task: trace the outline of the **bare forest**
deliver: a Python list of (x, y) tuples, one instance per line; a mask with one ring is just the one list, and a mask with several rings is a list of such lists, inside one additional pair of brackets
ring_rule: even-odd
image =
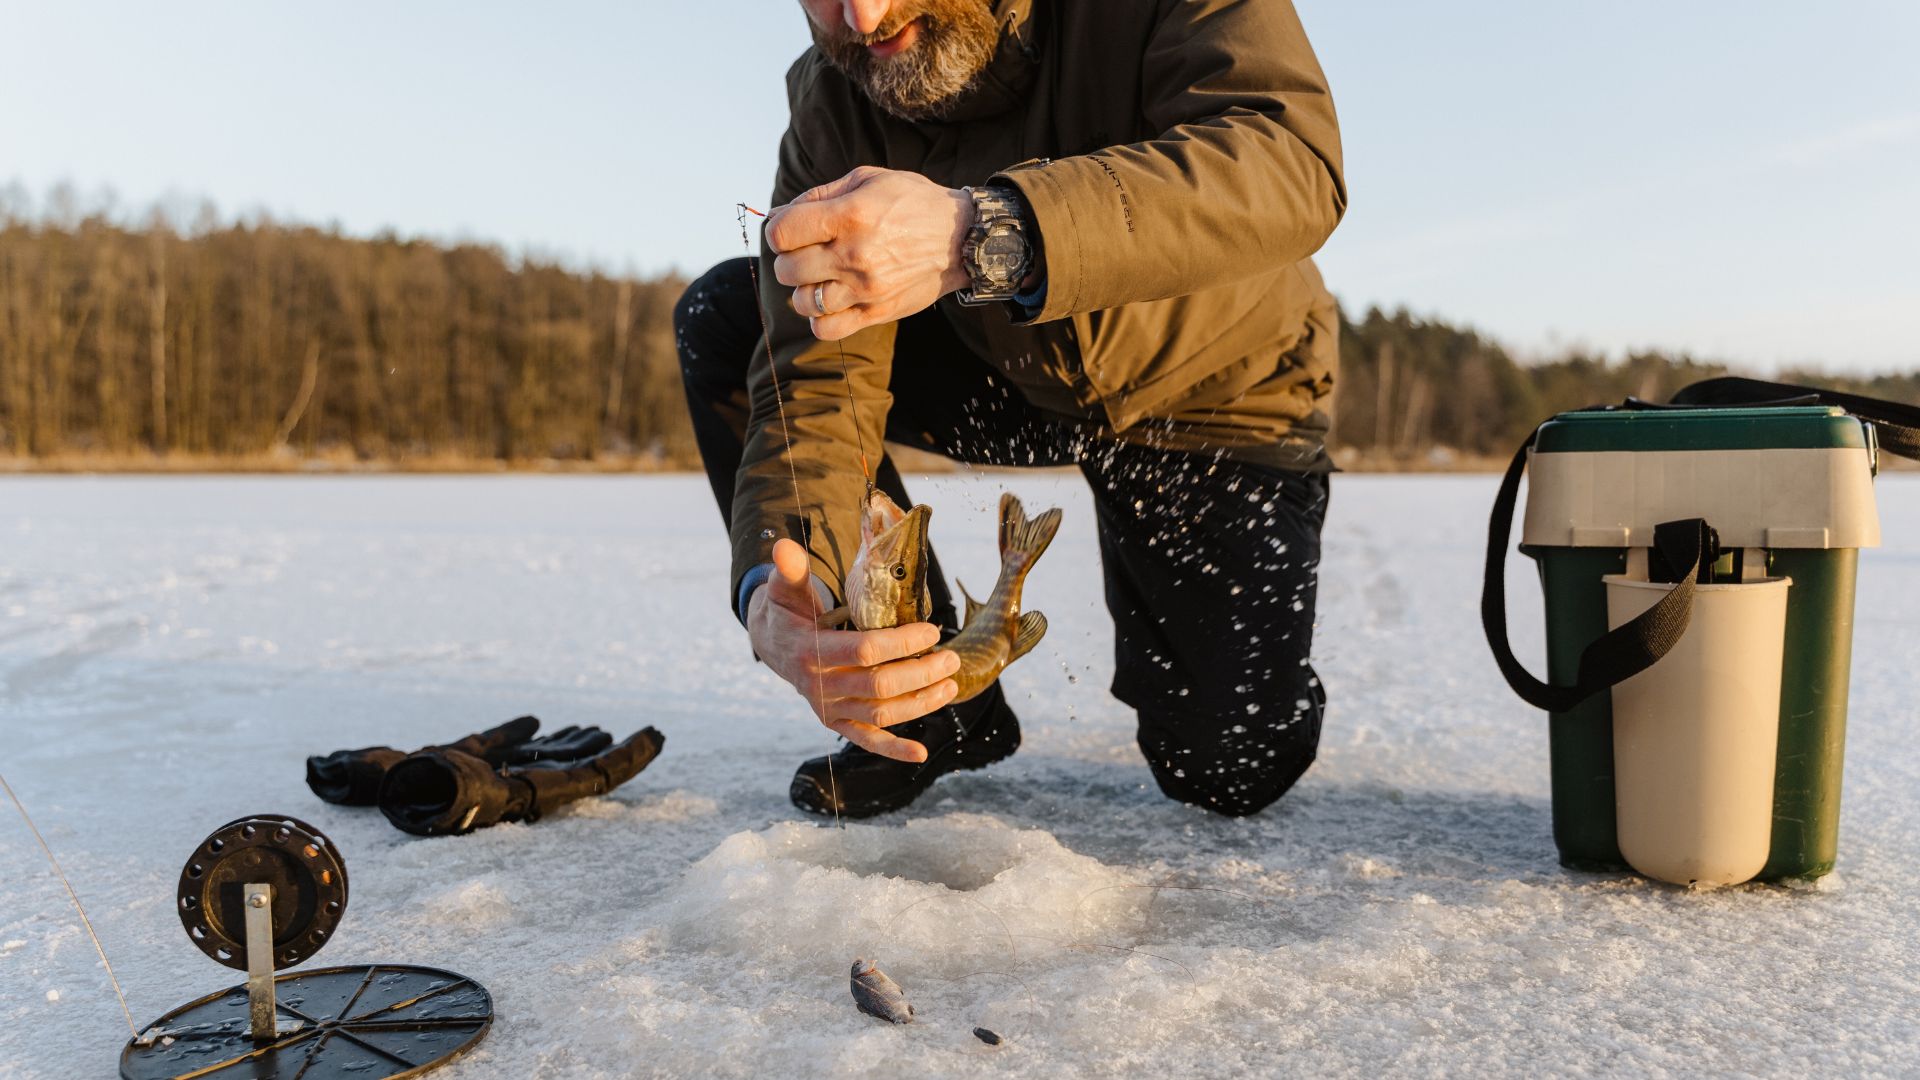
[[(627, 279), (475, 245), (374, 237), (260, 220), (179, 230), (158, 219), (137, 228), (99, 215), (54, 223), (0, 215), (0, 462), (12, 468), (319, 468), (682, 467), (696, 464), (677, 371), (670, 319), (682, 282), (673, 278)], [(1684, 383), (1728, 371), (1728, 365), (1646, 351), (1617, 361), (1576, 353), (1524, 363), (1470, 328), (1375, 309), (1345, 322), (1336, 402), (1335, 453), (1344, 466), (1364, 468), (1472, 467), (1503, 458), (1534, 424), (1555, 411), (1632, 396), (1661, 400)], [(1805, 371), (1780, 375), (1911, 402), (1920, 392), (1920, 375), (1840, 380)]]
[(0, 455), (31, 459), (76, 456), (108, 463), (174, 455), (214, 462), (325, 459), (421, 466), (548, 461), (615, 462), (648, 468), (689, 461), (690, 443), (672, 341), (671, 314), (681, 283), (670, 279), (624, 280), (532, 260), (511, 260), (494, 248), (384, 238), (351, 239), (329, 231), (264, 223), (237, 224), (184, 235), (161, 225), (135, 230), (92, 217), (65, 229), (12, 221), (0, 226)]

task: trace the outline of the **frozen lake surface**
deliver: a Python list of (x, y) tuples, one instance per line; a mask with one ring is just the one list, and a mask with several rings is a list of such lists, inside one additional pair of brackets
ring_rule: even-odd
[[(176, 875), (195, 842), (225, 820), (270, 810), (313, 821), (340, 844), (353, 876), (352, 906), (320, 965), (378, 961), (447, 966), (486, 983), (499, 1009), (494, 1031), (447, 1078), (674, 1075), (1063, 1077), (1112, 1070), (1157, 1075), (1746, 1073), (1911, 1075), (1920, 1062), (1920, 481), (1896, 475), (1879, 483), (1887, 546), (1863, 558), (1839, 874), (1816, 888), (1748, 887), (1704, 893), (1557, 869), (1548, 828), (1545, 722), (1500, 683), (1477, 624), (1479, 566), (1493, 478), (1337, 477), (1327, 535), (1316, 658), (1332, 697), (1319, 763), (1281, 804), (1255, 819), (1223, 820), (1161, 798), (1133, 744), (1131, 715), (1105, 693), (1112, 665), (1089, 502), (1074, 474), (920, 477), (946, 568), (972, 582), (993, 576), (991, 510), (1001, 486), (1067, 509), (1066, 525), (1027, 589), (1053, 630), (1006, 681), (1027, 736), (1023, 752), (994, 770), (944, 779), (912, 812), (832, 831), (800, 818), (785, 798), (793, 766), (832, 745), (795, 695), (754, 663), (727, 606), (725, 544), (704, 480), (696, 477), (16, 478), (0, 480), (0, 765), (38, 819), (90, 910), (139, 1022), (240, 979), (190, 946), (172, 909)], [(530, 711), (548, 723), (662, 728), (666, 753), (632, 784), (536, 825), (423, 841), (394, 832), (377, 813), (324, 806), (301, 783), (304, 756), (349, 746), (440, 742)], [(24, 825), (0, 810), (0, 1078), (110, 1075), (127, 1032), (95, 954)], [(852, 957), (873, 957), (904, 986), (924, 1022), (898, 1029), (855, 1013), (846, 989)], [(1517, 555), (1512, 568), (1517, 649), (1540, 669), (1539, 593)], [(1011, 1040), (989, 1049), (968, 1034), (983, 1023)], [(1139, 889), (1163, 881), (1218, 891)]]

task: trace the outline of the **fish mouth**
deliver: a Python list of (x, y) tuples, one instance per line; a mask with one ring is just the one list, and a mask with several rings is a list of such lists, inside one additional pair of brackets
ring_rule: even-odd
[(903, 513), (882, 493), (877, 492), (867, 505), (863, 531), (868, 535), (867, 547), (874, 554), (891, 562), (911, 556), (920, 557), (927, 543), (932, 508), (925, 504), (917, 504)]
[(864, 534), (871, 537), (880, 535), (901, 521), (906, 516), (885, 492), (876, 487), (871, 489), (862, 506), (862, 525)]
[(930, 527), (931, 507), (925, 504), (918, 504), (906, 512), (897, 527), (902, 530), (903, 546), (915, 553), (923, 552), (927, 543)]

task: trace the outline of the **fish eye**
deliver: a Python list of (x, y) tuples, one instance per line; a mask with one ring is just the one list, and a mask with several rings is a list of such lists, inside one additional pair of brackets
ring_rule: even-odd
[(906, 567), (904, 563), (895, 563), (891, 569), (891, 573), (894, 579), (899, 580), (904, 580), (907, 575)]

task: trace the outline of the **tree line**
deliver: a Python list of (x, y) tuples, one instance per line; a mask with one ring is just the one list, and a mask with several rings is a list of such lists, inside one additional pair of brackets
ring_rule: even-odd
[[(55, 223), (0, 212), (0, 458), (137, 464), (163, 455), (198, 462), (327, 459), (401, 465), (580, 462), (615, 468), (689, 466), (697, 462), (680, 385), (670, 317), (682, 280), (613, 276), (478, 245), (373, 237), (261, 220), (178, 230), (159, 218), (138, 227), (97, 215)], [(1351, 465), (1421, 464), (1452, 454), (1477, 459), (1505, 456), (1538, 421), (1556, 411), (1633, 396), (1660, 401), (1688, 382), (1728, 372), (1726, 364), (1644, 350), (1615, 361), (1579, 351), (1527, 364), (1475, 330), (1402, 312), (1371, 311), (1344, 321), (1334, 434), (1336, 452)], [(1908, 401), (1920, 396), (1920, 374), (1841, 379), (1816, 372), (1787, 372), (1779, 377)]]
[(381, 237), (355, 240), (333, 231), (255, 221), (183, 234), (162, 223), (136, 229), (93, 216), (66, 227), (0, 220), (0, 453), (17, 457), (189, 455), (198, 459), (337, 456), (380, 462), (593, 460), (684, 463), (691, 444), (672, 340), (671, 311), (682, 284), (670, 278), (632, 281), (534, 259), (512, 260), (493, 247)]
[[(1357, 321), (1342, 315), (1341, 357), (1336, 396), (1335, 449), (1357, 463), (1385, 464), (1429, 461), (1447, 452), (1481, 459), (1509, 457), (1536, 424), (1558, 412), (1599, 404), (1618, 404), (1630, 397), (1661, 403), (1689, 383), (1723, 375), (1748, 373), (1728, 364), (1653, 350), (1634, 351), (1617, 361), (1576, 348), (1549, 360), (1519, 363), (1504, 347), (1473, 330), (1399, 311), (1389, 313), (1373, 308)], [(1920, 401), (1920, 371), (1854, 377), (1801, 368), (1765, 376), (1775, 381), (1822, 387), (1904, 402)]]

